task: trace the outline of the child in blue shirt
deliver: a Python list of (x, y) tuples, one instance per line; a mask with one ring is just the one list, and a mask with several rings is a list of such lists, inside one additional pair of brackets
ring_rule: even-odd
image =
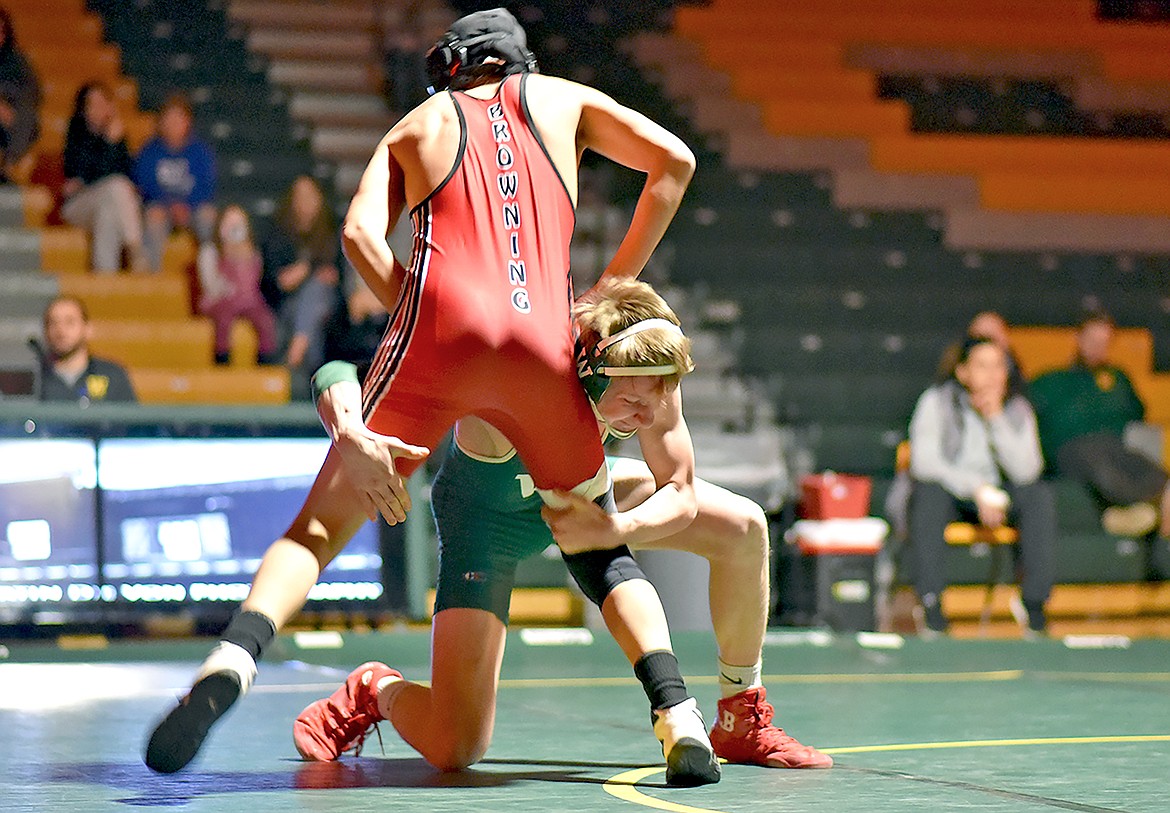
[(182, 94), (174, 94), (167, 99), (159, 113), (158, 134), (143, 146), (135, 162), (134, 179), (141, 193), (145, 211), (144, 245), (148, 262), (152, 270), (160, 271), (167, 236), (174, 229), (191, 229), (201, 247), (211, 245), (216, 219), (216, 210), (213, 202), (216, 180), (215, 158), (210, 146), (192, 133), (192, 113), (189, 102)]

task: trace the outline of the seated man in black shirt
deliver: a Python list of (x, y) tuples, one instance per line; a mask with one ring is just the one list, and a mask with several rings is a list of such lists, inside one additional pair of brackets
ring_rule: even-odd
[(87, 309), (80, 299), (70, 296), (59, 296), (50, 302), (44, 312), (43, 321), (45, 346), (41, 360), (41, 379), (39, 396), (42, 401), (71, 401), (85, 404), (102, 401), (136, 403), (137, 399), (127, 373), (123, 367), (115, 362), (91, 356), (88, 347), (91, 330)]

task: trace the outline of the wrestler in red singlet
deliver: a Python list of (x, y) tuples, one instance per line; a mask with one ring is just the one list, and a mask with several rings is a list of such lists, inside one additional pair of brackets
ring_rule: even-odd
[[(568, 490), (594, 477), (604, 462), (594, 418), (576, 376), (570, 313), (569, 245), (575, 218), (572, 200), (530, 119), (525, 96), (526, 74), (507, 76), (494, 98), (482, 100), (458, 91), (449, 91), (458, 112), (462, 134), (453, 169), (437, 189), (411, 212), (414, 236), (412, 261), (384, 339), (366, 378), (363, 407), (369, 429), (432, 448), (459, 417), (472, 413), (497, 427), (514, 444), (539, 488)], [(396, 467), (406, 477), (419, 463), (403, 459)]]

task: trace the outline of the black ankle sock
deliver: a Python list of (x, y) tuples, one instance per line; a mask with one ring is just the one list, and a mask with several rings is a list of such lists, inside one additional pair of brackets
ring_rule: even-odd
[(223, 641), (237, 645), (249, 653), (253, 659), (258, 661), (263, 651), (274, 638), (276, 630), (275, 623), (264, 614), (251, 611), (244, 611), (236, 615), (231, 621), (221, 637)]
[(683, 702), (688, 696), (676, 656), (668, 650), (658, 650), (644, 654), (634, 665), (635, 674), (642, 684), (650, 703), (652, 710), (666, 709)]

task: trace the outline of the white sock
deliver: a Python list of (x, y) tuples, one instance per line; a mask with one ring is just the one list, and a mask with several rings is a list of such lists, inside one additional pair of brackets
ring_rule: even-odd
[(762, 659), (758, 660), (752, 666), (732, 666), (718, 658), (718, 680), (722, 698), (728, 698), (746, 690), (762, 686)]
[(379, 680), (376, 688), (377, 704), (379, 713), (385, 720), (390, 720), (392, 707), (399, 693), (408, 683), (401, 677), (390, 675)]
[(211, 651), (199, 669), (194, 682), (198, 681), (211, 674), (226, 671), (236, 674), (240, 681), (240, 696), (246, 694), (250, 688), (257, 674), (256, 662), (248, 652), (240, 646), (222, 640)]

